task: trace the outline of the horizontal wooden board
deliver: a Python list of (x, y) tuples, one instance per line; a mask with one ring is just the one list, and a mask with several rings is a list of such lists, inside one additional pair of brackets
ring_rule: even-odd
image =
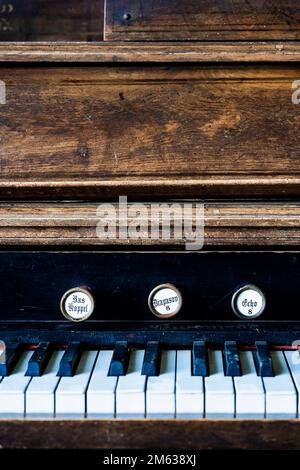
[[(124, 240), (119, 237), (120, 230), (125, 230), (127, 226), (121, 218), (118, 204), (112, 204), (107, 209), (107, 217), (116, 215), (117, 237), (107, 235), (101, 238), (96, 230), (100, 217), (97, 211), (100, 203), (19, 203), (9, 204), (1, 203), (0, 208), (0, 246), (38, 246), (42, 247), (61, 246), (86, 247), (119, 247), (147, 249), (185, 249), (185, 244), (188, 240), (186, 231), (182, 240), (174, 237), (170, 240), (159, 238), (155, 240), (150, 238), (150, 233), (143, 231), (138, 239), (129, 238)], [(206, 202), (204, 206), (204, 248), (259, 248), (263, 247), (267, 249), (278, 247), (297, 249), (300, 243), (300, 203), (264, 202), (247, 202)], [(181, 222), (183, 214), (182, 207), (188, 201), (177, 201), (174, 205), (171, 213), (171, 234), (174, 234), (174, 226)], [(145, 203), (145, 211), (139, 219), (145, 225), (150, 219), (151, 203)], [(132, 226), (135, 219), (134, 205), (128, 204), (128, 225)], [(190, 219), (193, 232), (199, 229), (195, 222), (195, 204), (200, 201), (189, 201), (194, 207)], [(171, 200), (168, 205), (172, 208)]]
[(281, 196), (287, 197), (300, 195), (299, 139), (296, 131), (299, 126), (300, 107), (292, 103), (292, 82), (300, 77), (300, 68), (297, 64), (283, 66), (217, 65), (108, 67), (103, 66), (41, 67), (2, 66), (0, 76), (6, 87), (6, 104), (0, 105), (0, 195), (1, 199), (40, 198), (90, 199), (111, 198), (126, 195), (132, 198), (192, 197)]
[(34, 420), (27, 419), (23, 420), (0, 420), (0, 443), (2, 448), (30, 448), (107, 449), (202, 449), (240, 449), (284, 450), (300, 449), (299, 435), (300, 429), (300, 420), (271, 420), (265, 419), (257, 420), (231, 419), (221, 420), (216, 419), (170, 420), (151, 420), (147, 419), (137, 420), (57, 420)]
[(8, 0), (1, 2), (0, 10), (0, 41), (43, 41), (47, 40), (52, 41), (82, 41), (101, 40), (103, 37), (103, 0), (49, 0), (45, 1), (41, 0)]
[(149, 43), (86, 42), (66, 43), (57, 42), (35, 43), (31, 42), (23, 43), (0, 43), (0, 62), (33, 62), (42, 63), (46, 62), (69, 63), (120, 63), (161, 62), (165, 63), (214, 62), (300, 62), (300, 45), (297, 41), (283, 42), (279, 43), (270, 41), (257, 43), (249, 42), (227, 42), (223, 43), (199, 42), (181, 42)]
[(300, 27), (300, 6), (298, 0), (291, 0), (287, 1), (277, 0), (265, 2), (261, 1), (250, 2), (246, 0), (187, 0), (106, 0), (105, 31), (105, 39), (110, 40), (208, 40), (218, 41), (225, 40), (278, 40), (299, 39)]

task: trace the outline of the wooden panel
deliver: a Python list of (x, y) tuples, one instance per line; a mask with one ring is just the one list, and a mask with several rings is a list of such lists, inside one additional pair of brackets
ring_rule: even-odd
[(299, 66), (202, 66), (145, 67), (50, 67), (2, 67), (1, 78), (6, 84), (6, 105), (0, 105), (0, 159), (1, 163), (0, 186), (0, 197), (5, 199), (24, 198), (113, 198), (123, 194), (135, 198), (234, 196), (295, 196), (300, 194), (299, 139), (295, 131), (299, 126), (299, 107), (291, 102), (292, 82), (299, 77)]
[(300, 52), (300, 44), (296, 42), (277, 43), (279, 42), (271, 42), (257, 43), (250, 42), (236, 43), (231, 42), (223, 43), (207, 43), (203, 42), (177, 43), (110, 43), (106, 42), (100, 43), (50, 43), (10, 43), (0, 44), (0, 62), (77, 62), (95, 62), (99, 63), (114, 62), (126, 62), (130, 63), (145, 62), (162, 62), (166, 63), (179, 62), (254, 62), (299, 62)]
[[(185, 249), (186, 238), (179, 240), (175, 238), (171, 241), (162, 239), (151, 240), (146, 233), (144, 238), (123, 240), (116, 238), (97, 238), (96, 233), (96, 227), (99, 220), (97, 213), (98, 203), (57, 203), (5, 204), (1, 203), (0, 208), (0, 245), (5, 246), (29, 245), (49, 246), (100, 246), (104, 248), (110, 246), (132, 248), (139, 246), (144, 248), (159, 249), (170, 246), (174, 249)], [(292, 203), (222, 202), (218, 203), (208, 202), (205, 204), (204, 221), (205, 247), (232, 247), (292, 247), (296, 250), (300, 243), (300, 203)], [(175, 208), (174, 217), (171, 221), (171, 234), (176, 221), (182, 221), (182, 212)], [(118, 227), (117, 234), (121, 228), (125, 226), (120, 224), (118, 205), (112, 205), (111, 212), (115, 211)], [(193, 213), (191, 226), (195, 232), (195, 213)], [(132, 223), (134, 218), (128, 217), (128, 224)], [(150, 203), (145, 205), (150, 210)], [(132, 207), (129, 203), (129, 214)]]
[(0, 6), (0, 41), (42, 41), (46, 40), (57, 41), (80, 41), (101, 40), (103, 37), (103, 0), (66, 0), (62, 1), (56, 0), (4, 0)]
[(300, 6), (298, 0), (272, 0), (267, 2), (259, 1), (235, 0), (176, 0), (106, 0), (106, 10), (105, 39), (110, 40), (209, 40), (215, 41), (228, 40), (260, 40), (273, 39), (278, 40), (299, 39), (300, 25)]
[(283, 449), (287, 450), (300, 449), (299, 433), (300, 429), (300, 420), (295, 420), (169, 420), (87, 420), (42, 420), (0, 420), (0, 442), (1, 448), (42, 448), (121, 449), (244, 449)]

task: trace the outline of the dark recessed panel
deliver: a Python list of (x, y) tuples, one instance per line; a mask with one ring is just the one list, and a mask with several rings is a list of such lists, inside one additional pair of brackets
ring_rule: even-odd
[[(165, 319), (154, 316), (148, 305), (148, 297), (153, 288), (161, 284), (172, 283), (182, 294), (182, 307), (178, 314), (168, 319), (168, 323), (187, 322), (206, 323), (239, 321), (244, 324), (263, 321), (299, 321), (300, 254), (287, 253), (150, 253), (53, 253), (49, 252), (33, 253), (1, 252), (0, 257), (0, 321), (61, 321), (67, 324), (75, 324), (63, 316), (60, 310), (60, 301), (63, 294), (71, 288), (82, 286), (88, 287), (95, 299), (95, 308), (93, 313), (82, 325), (111, 322), (118, 327), (121, 322), (155, 322), (163, 328)], [(235, 291), (247, 284), (255, 285), (264, 293), (266, 300), (265, 311), (257, 318), (243, 320), (237, 317), (231, 306), (232, 297)]]
[(86, 41), (101, 40), (103, 36), (103, 0), (65, 0), (61, 1), (55, 0), (7, 0), (0, 3), (0, 41)]

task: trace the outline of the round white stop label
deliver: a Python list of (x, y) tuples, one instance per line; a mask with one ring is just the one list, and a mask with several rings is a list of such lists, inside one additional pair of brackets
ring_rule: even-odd
[(246, 318), (255, 318), (262, 314), (265, 308), (266, 302), (265, 297), (262, 291), (257, 287), (252, 285), (248, 285), (243, 287), (237, 291), (234, 295), (232, 299), (232, 306), (234, 311), (239, 317)]
[(94, 310), (94, 300), (92, 295), (89, 290), (82, 288), (78, 287), (68, 290), (63, 296), (61, 300), (61, 310), (64, 316), (68, 319), (72, 321), (77, 322), (83, 321), (90, 317)]
[(159, 317), (163, 318), (167, 318), (171, 317), (175, 315), (180, 311), (182, 304), (182, 297), (179, 291), (176, 287), (171, 284), (163, 284), (158, 286), (152, 290), (149, 296), (148, 303), (149, 307), (153, 314)]

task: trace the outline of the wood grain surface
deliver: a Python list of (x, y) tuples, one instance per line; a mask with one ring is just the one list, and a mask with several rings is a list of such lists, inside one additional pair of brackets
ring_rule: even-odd
[(246, 0), (187, 0), (106, 0), (105, 39), (110, 40), (153, 40), (212, 40), (216, 41), (233, 40), (270, 40), (299, 39), (300, 25), (300, 6), (298, 0), (273, 0), (265, 2), (261, 1), (250, 2)]
[(133, 198), (192, 197), (282, 196), (291, 197), (300, 195), (299, 139), (296, 131), (300, 121), (300, 107), (292, 103), (292, 84), (300, 75), (299, 65), (221, 65), (208, 65), (133, 67), (78, 66), (68, 67), (1, 67), (1, 78), (6, 84), (6, 104), (0, 106), (0, 168), (0, 195), (1, 199), (42, 198), (88, 199), (113, 198), (123, 194)]
[(43, 63), (53, 62), (62, 63), (143, 63), (147, 62), (156, 63), (172, 63), (241, 62), (251, 63), (256, 62), (300, 62), (300, 44), (296, 41), (284, 42), (272, 41), (255, 43), (251, 42), (225, 42), (221, 43), (213, 42), (173, 42), (158, 43), (150, 42), (146, 43), (94, 42), (78, 42), (74, 43), (48, 41), (44, 43), (35, 43), (31, 42), (21, 43), (0, 43), (0, 62)]
[(1, 448), (50, 448), (115, 449), (119, 448), (128, 449), (223, 449), (280, 449), (291, 450), (300, 449), (300, 442), (299, 438), (300, 426), (300, 420), (201, 420), (95, 420), (0, 420), (0, 442)]
[(45, 1), (41, 0), (3, 0), (0, 5), (0, 41), (90, 41), (101, 40), (103, 37), (103, 0), (49, 0)]

